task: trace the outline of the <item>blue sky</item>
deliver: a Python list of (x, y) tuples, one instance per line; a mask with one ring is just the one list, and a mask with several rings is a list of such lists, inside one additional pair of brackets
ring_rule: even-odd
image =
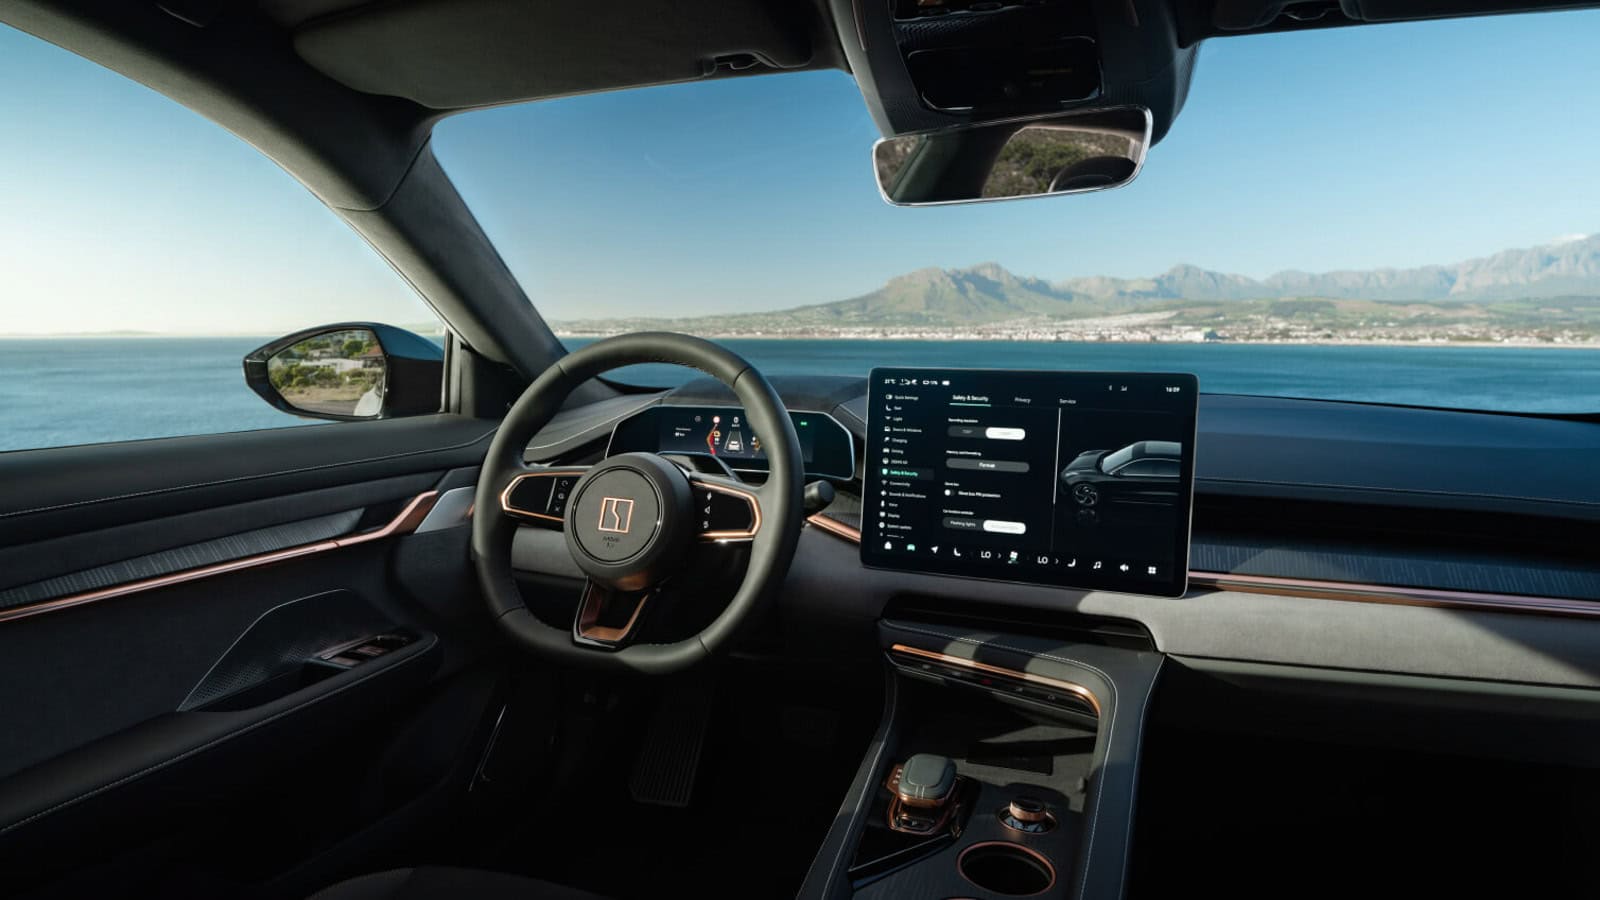
[[(479, 111), (447, 119), (435, 130), (435, 150), (540, 310), (552, 318), (618, 314), (674, 314), (772, 308), (856, 296), (909, 269), (997, 261), (1021, 275), (1153, 275), (1181, 262), (1258, 277), (1286, 268), (1320, 270), (1443, 263), (1600, 230), (1600, 119), (1592, 86), (1600, 83), (1600, 12), (1580, 12), (1345, 29), (1210, 41), (1204, 47), (1187, 106), (1134, 185), (1102, 194), (954, 208), (898, 209), (883, 205), (871, 181), (868, 152), (877, 134), (848, 75), (826, 72), (658, 88)], [(275, 331), (349, 317), (414, 322), (428, 315), (397, 277), (310, 195), (253, 150), (175, 104), (34, 39), (0, 31), (0, 276), (1, 332), (141, 328), (168, 331)]]
[(413, 323), (433, 321), (432, 313), (382, 259), (314, 196), (254, 148), (164, 96), (28, 35), (0, 25), (0, 232), (0, 334), (132, 330), (178, 333), (271, 335), (348, 318)]

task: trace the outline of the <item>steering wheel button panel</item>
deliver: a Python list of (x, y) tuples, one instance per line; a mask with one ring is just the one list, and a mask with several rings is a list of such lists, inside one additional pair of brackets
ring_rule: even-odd
[(702, 483), (696, 485), (695, 493), (697, 534), (703, 540), (751, 540), (754, 536), (760, 524), (759, 507), (754, 497), (723, 486), (710, 486)]
[(565, 475), (556, 477), (553, 484), (546, 511), (549, 515), (559, 518), (565, 515), (567, 503), (578, 481), (578, 476)]
[(513, 484), (505, 494), (506, 509), (526, 515), (535, 515), (543, 513), (548, 509), (554, 479), (546, 478), (523, 478)]
[(583, 471), (569, 468), (525, 473), (512, 480), (501, 496), (501, 506), (506, 513), (535, 522), (554, 526), (560, 524), (565, 515), (570, 498)]

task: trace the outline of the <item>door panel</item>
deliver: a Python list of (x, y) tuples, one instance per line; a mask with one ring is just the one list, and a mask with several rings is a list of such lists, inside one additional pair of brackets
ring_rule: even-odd
[(9, 869), (24, 853), (31, 862), (69, 847), (68, 862), (96, 839), (123, 844), (129, 831), (142, 832), (162, 823), (159, 807), (178, 798), (180, 806), (232, 788), (242, 773), (253, 779), (291, 762), (314, 762), (313, 751), (322, 738), (347, 737), (351, 723), (394, 704), (414, 701), (438, 662), (438, 638), (425, 633), (405, 648), (264, 702), (244, 702), (239, 709), (223, 703), (195, 710), (164, 713), (55, 757), (9, 779), (0, 808), (0, 839), (5, 840)]
[(0, 500), (0, 547), (336, 485), (358, 483), (391, 476), (474, 464), (482, 458), (497, 423), (443, 414), (412, 418), (36, 450), (0, 453), (0, 483), (8, 486)]
[(328, 539), (360, 530), (362, 519), (380, 516), (431, 490), (444, 473), (433, 471), (291, 494), (15, 545), (0, 549), (0, 611), (93, 588), (99, 588)]
[[(93, 885), (96, 870), (121, 892), (181, 895), (196, 871), (207, 871), (202, 894), (255, 892), (260, 885), (302, 885), (295, 872), (314, 857), (318, 873), (353, 870), (386, 845), (371, 835), (396, 833), (390, 817), (428, 797), (435, 807), (462, 792), (487, 731), (478, 727), (499, 688), (492, 657), (493, 640), (467, 565), (465, 509), (430, 521), (428, 533), (409, 536), (441, 495), (472, 484), (493, 424), (452, 416), (0, 454), (0, 483), (19, 486), (0, 499), (0, 865), (11, 890)], [(261, 830), (309, 801), (339, 811), (316, 829)], [(420, 761), (397, 749), (406, 735), (429, 734), (431, 755)], [(260, 846), (248, 855), (226, 847), (228, 829), (248, 829)], [(446, 690), (467, 695), (452, 702), (445, 732), (431, 725)], [(374, 635), (399, 636), (371, 653), (357, 644)], [(397, 766), (409, 773), (398, 781), (377, 771)]]

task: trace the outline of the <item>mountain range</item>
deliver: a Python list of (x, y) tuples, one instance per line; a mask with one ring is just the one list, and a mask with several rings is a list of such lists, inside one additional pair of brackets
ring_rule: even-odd
[(1505, 250), (1490, 256), (1447, 265), (1432, 265), (1413, 268), (1316, 273), (1288, 270), (1260, 280), (1181, 265), (1151, 279), (1079, 278), (1054, 284), (1056, 290), (1074, 294), (1196, 300), (1233, 300), (1296, 297), (1406, 301), (1468, 300), (1481, 301), (1579, 295), (1600, 295), (1600, 233), (1532, 248)]
[[(1079, 320), (1153, 311), (1166, 313), (1172, 324), (1209, 322), (1248, 312), (1263, 319), (1315, 315), (1328, 321), (1369, 320), (1396, 312), (1408, 318), (1422, 316), (1438, 321), (1461, 318), (1531, 321), (1548, 314), (1553, 322), (1590, 324), (1600, 306), (1600, 237), (1600, 233), (1542, 246), (1502, 251), (1491, 256), (1446, 265), (1316, 273), (1286, 270), (1260, 280), (1184, 264), (1149, 278), (1082, 277), (1056, 281), (1018, 275), (993, 262), (958, 269), (926, 268), (895, 277), (878, 289), (853, 298), (769, 312), (712, 315), (669, 320), (666, 324), (715, 333), (792, 332), (886, 326), (913, 327), (968, 327), (1041, 320)], [(561, 323), (572, 331), (621, 326), (623, 321)]]

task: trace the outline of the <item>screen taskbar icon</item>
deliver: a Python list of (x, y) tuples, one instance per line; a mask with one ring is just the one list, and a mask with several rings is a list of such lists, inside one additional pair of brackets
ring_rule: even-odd
[(975, 559), (999, 565), (1029, 565), (1036, 568), (1058, 568), (1070, 570), (1086, 570), (1106, 575), (1157, 578), (1164, 574), (1161, 566), (1136, 561), (1086, 558), (1076, 556), (1034, 552), (1026, 553), (1016, 550), (948, 545), (920, 545), (911, 541), (898, 546), (894, 541), (884, 541), (883, 550), (891, 551), (899, 550), (906, 553), (921, 553), (958, 559)]

